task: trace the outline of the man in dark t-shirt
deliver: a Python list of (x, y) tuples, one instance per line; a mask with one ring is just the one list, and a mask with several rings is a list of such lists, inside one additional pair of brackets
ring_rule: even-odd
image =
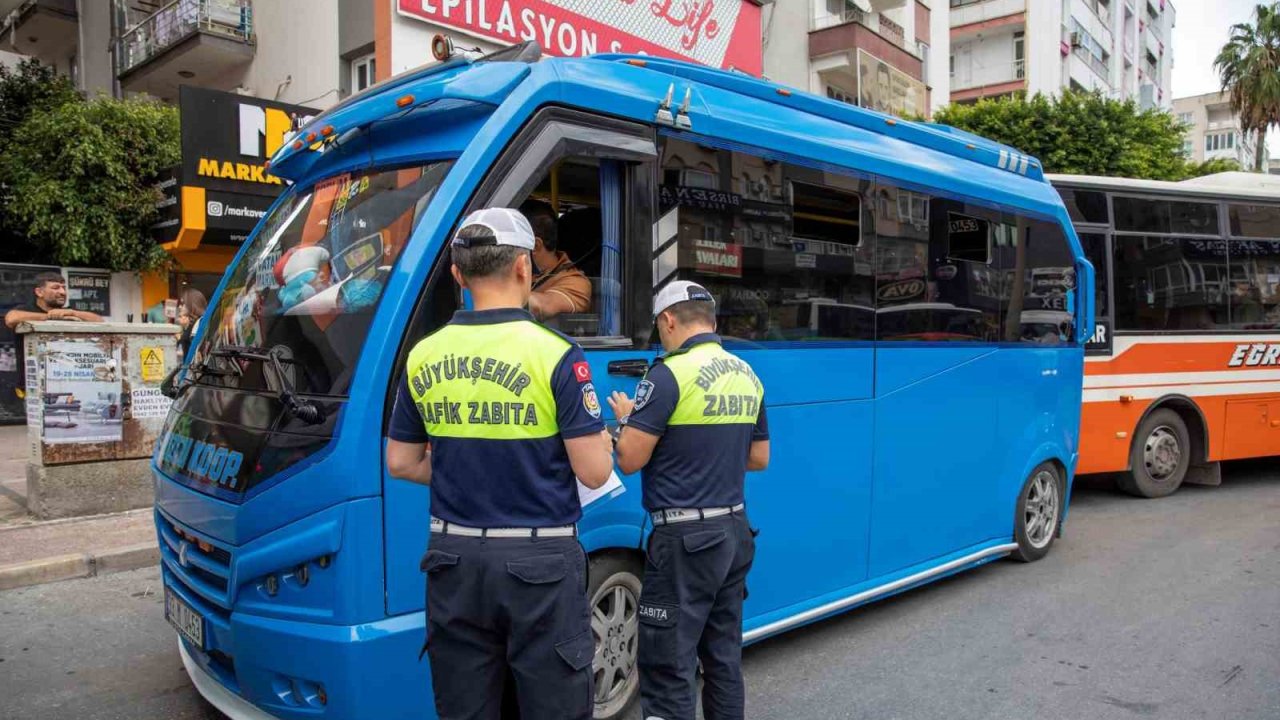
[[(42, 272), (35, 277), (32, 297), (28, 302), (11, 308), (4, 316), (5, 325), (12, 331), (22, 322), (34, 322), (50, 320), (59, 321), (103, 322), (103, 318), (96, 313), (66, 308), (67, 292), (64, 277), (58, 272)], [(17, 365), (17, 392), (21, 397), (25, 389), (25, 363), (24, 342), (22, 337), (18, 337), (15, 342)]]
[(34, 280), (33, 295), (29, 302), (14, 307), (6, 313), (4, 320), (9, 329), (15, 329), (21, 322), (34, 322), (47, 320), (101, 322), (103, 318), (96, 313), (66, 308), (67, 292), (64, 278), (60, 273), (46, 272), (38, 274)]

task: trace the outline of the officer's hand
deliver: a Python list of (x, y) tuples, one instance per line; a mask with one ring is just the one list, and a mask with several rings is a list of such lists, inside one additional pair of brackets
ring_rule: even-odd
[(619, 420), (630, 415), (634, 408), (634, 401), (629, 398), (626, 394), (620, 391), (613, 391), (607, 400), (614, 413), (615, 418)]

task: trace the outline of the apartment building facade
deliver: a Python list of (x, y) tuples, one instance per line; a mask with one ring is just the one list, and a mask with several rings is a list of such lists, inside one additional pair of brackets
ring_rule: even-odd
[(950, 45), (947, 0), (777, 0), (765, 15), (763, 39), (765, 73), (770, 79), (821, 95), (894, 114), (926, 117), (949, 101), (949, 79), (945, 65)]
[(1170, 0), (950, 0), (950, 52), (951, 100), (958, 103), (1021, 92), (1053, 94), (1065, 89), (1096, 90), (1111, 98), (1136, 100), (1142, 108), (1171, 108), (1170, 86), (1174, 56), (1171, 41), (1177, 14)]
[(1237, 161), (1243, 169), (1250, 170), (1254, 167), (1257, 149), (1256, 134), (1242, 132), (1238, 115), (1231, 110), (1228, 96), (1220, 91), (1206, 94), (1173, 99), (1172, 110), (1178, 120), (1189, 126), (1184, 136), (1183, 153), (1190, 161), (1199, 162), (1215, 159), (1231, 159)]
[(104, 94), (119, 97), (144, 93), (168, 102), (177, 102), (177, 87), (184, 84), (238, 93), (275, 101), (326, 108), (359, 88), (362, 66), (365, 87), (372, 82), (374, 0), (0, 0), (0, 51), (34, 57), (68, 75), (88, 95)]

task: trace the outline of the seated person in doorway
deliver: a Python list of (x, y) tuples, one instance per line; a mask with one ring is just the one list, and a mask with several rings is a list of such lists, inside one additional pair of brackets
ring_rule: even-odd
[(58, 272), (42, 272), (34, 278), (33, 295), (29, 302), (14, 307), (6, 313), (4, 320), (7, 327), (13, 329), (23, 322), (34, 322), (48, 320), (102, 322), (103, 318), (95, 313), (70, 309), (66, 308), (67, 292), (64, 277)]
[(583, 272), (575, 266), (566, 253), (557, 249), (557, 217), (550, 204), (537, 200), (528, 200), (519, 209), (529, 221), (535, 235), (535, 247), (532, 253), (532, 259), (537, 272), (532, 284), (532, 292), (528, 301), (528, 310), (540, 321), (545, 321), (563, 313), (585, 313), (591, 310), (592, 284)]

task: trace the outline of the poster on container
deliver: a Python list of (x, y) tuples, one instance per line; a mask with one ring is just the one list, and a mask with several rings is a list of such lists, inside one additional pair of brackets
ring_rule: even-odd
[(45, 342), (42, 352), (44, 371), (39, 410), (42, 417), (44, 443), (52, 444), (119, 442), (122, 437), (122, 386), (120, 349), (104, 349), (98, 342), (86, 341), (57, 340)]
[(758, 76), (762, 73), (761, 7), (751, 0), (572, 0), (397, 0), (398, 14), (504, 45), (536, 40), (547, 55), (575, 57), (604, 53), (637, 53), (687, 60), (718, 68), (731, 68)]

